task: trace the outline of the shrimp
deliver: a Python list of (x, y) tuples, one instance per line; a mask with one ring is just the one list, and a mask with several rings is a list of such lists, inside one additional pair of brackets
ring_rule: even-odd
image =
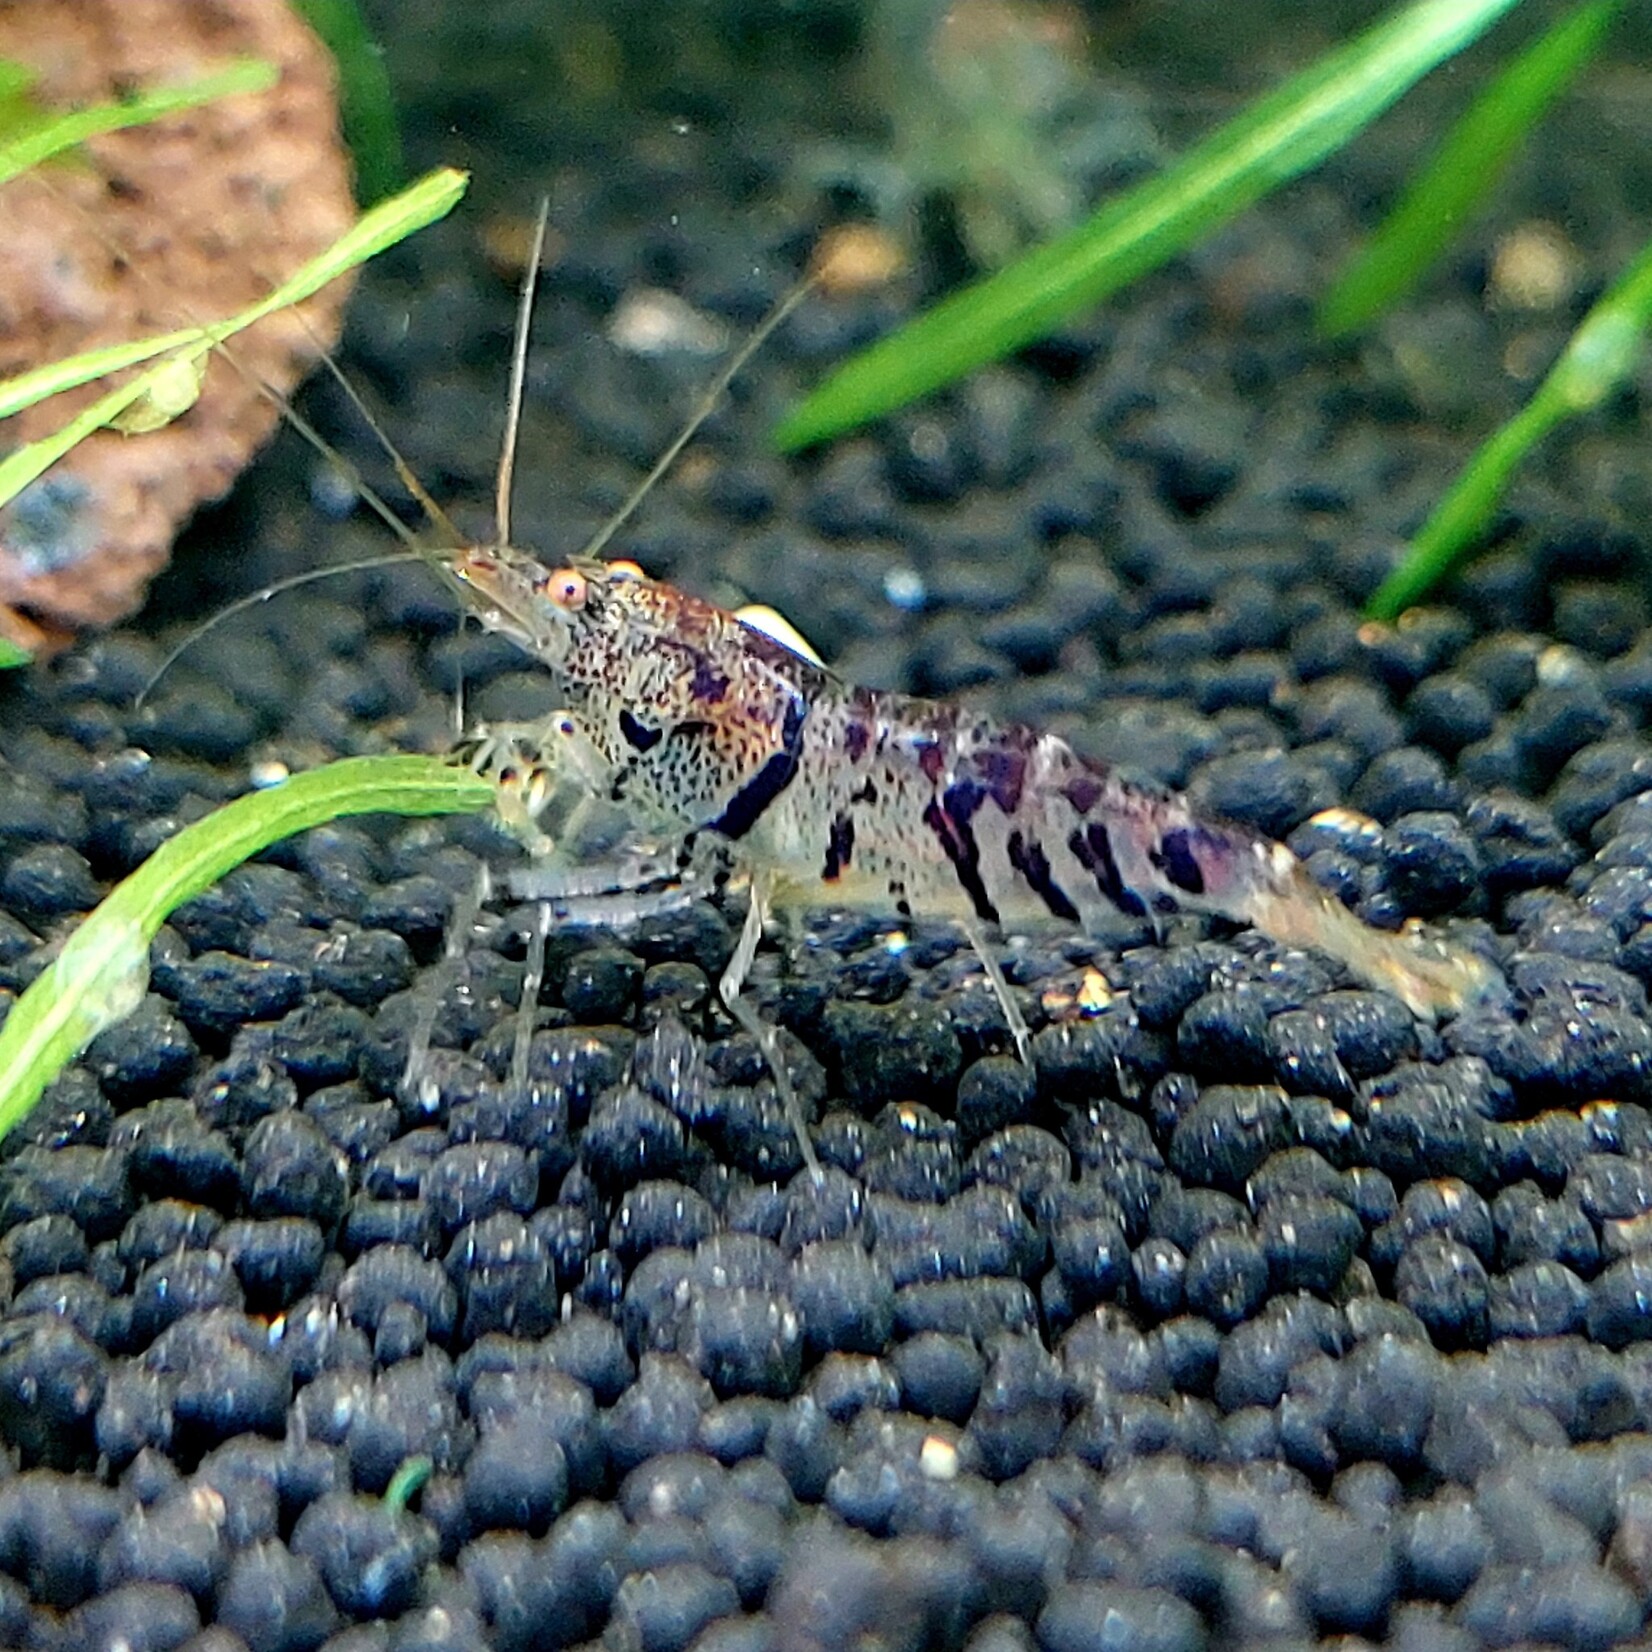
[(1409, 926), (1398, 934), (1371, 929), (1319, 886), (1289, 849), (1235, 824), (1200, 817), (1181, 794), (1129, 780), (1054, 736), (941, 702), (854, 687), (726, 611), (625, 565), (582, 559), (551, 570), (520, 549), (496, 545), (463, 550), (448, 561), (483, 627), (507, 638), (552, 672), (569, 701), (554, 721), (565, 739), (577, 734), (586, 772), (652, 832), (692, 846), (708, 836), (750, 874), (751, 898), (744, 931), (718, 989), (726, 1007), (763, 1047), (810, 1169), (815, 1159), (773, 1035), (740, 993), (768, 917), (779, 908), (856, 907), (957, 922), (986, 965), (1024, 1060), (1029, 1034), (985, 944), (986, 930), (1058, 927), (1094, 933), (1121, 913), (1155, 923), (1184, 910), (1252, 925), (1277, 942), (1318, 948), (1428, 1020), (1461, 1013), (1495, 992), (1497, 978), (1489, 962)]
[[(765, 1056), (807, 1169), (820, 1170), (775, 1030), (742, 994), (767, 922), (776, 912), (846, 907), (956, 923), (979, 957), (1023, 1061), (1031, 1061), (1031, 1036), (987, 942), (989, 930), (1106, 932), (1122, 914), (1161, 929), (1166, 917), (1187, 911), (1251, 925), (1278, 943), (1316, 948), (1431, 1021), (1489, 1003), (1505, 989), (1491, 962), (1410, 924), (1395, 934), (1367, 926), (1315, 881), (1289, 849), (1239, 825), (1201, 816), (1180, 793), (1132, 780), (1078, 753), (1059, 737), (947, 703), (859, 688), (740, 617), (599, 553), (718, 403), (733, 376), (813, 285), (803, 282), (735, 354), (659, 462), (578, 559), (552, 568), (510, 544), (511, 491), (533, 290), (546, 225), (543, 207), (520, 299), (505, 439), (496, 485), (494, 543), (464, 545), (346, 382), (345, 387), (431, 520), (450, 535), (448, 547), (414, 546), (484, 629), (505, 637), (551, 673), (568, 703), (540, 722), (475, 729), (450, 755), (496, 782), (501, 819), (530, 855), (507, 885), (518, 898), (540, 900), (511, 1070), (523, 1081), (547, 930), (556, 917), (640, 916), (669, 910), (725, 883), (731, 867), (746, 874), (751, 892), (744, 927), (719, 984), (720, 1000)], [(435, 1010), (428, 1001), (410, 1042), (405, 1083), (418, 1088)], [(462, 908), (456, 928), (467, 931), (488, 891), (483, 885)], [(462, 932), (445, 962), (455, 969)]]

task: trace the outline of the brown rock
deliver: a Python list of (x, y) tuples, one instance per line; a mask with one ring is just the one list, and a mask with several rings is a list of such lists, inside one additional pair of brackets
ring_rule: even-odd
[[(219, 319), (250, 305), (353, 223), (348, 161), (338, 134), (333, 63), (314, 35), (278, 0), (0, 0), (0, 56), (33, 68), (36, 100), (56, 109), (102, 102), (125, 91), (194, 79), (247, 55), (275, 63), (281, 78), (271, 91), (224, 100), (93, 140), (74, 157), (14, 180), (0, 194), (0, 377), (91, 348)], [(76, 628), (111, 624), (139, 606), (148, 580), (166, 562), (174, 534), (200, 504), (222, 496), (280, 416), (259, 383), (286, 394), (337, 336), (349, 283), (340, 281), (293, 313), (273, 316), (233, 340), (234, 362), (215, 354), (199, 402), (176, 422), (139, 438), (101, 431), (0, 512), (0, 632), (33, 647), (61, 645)], [(66, 394), (8, 421), (2, 440), (11, 447), (47, 434), (111, 387), (107, 381)]]

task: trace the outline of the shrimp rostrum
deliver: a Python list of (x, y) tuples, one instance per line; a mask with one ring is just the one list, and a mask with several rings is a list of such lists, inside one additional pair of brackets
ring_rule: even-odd
[[(815, 1160), (773, 1033), (740, 994), (767, 917), (778, 907), (860, 907), (957, 922), (981, 955), (1024, 1059), (1028, 1034), (983, 939), (987, 928), (1098, 930), (1116, 925), (1118, 913), (1153, 921), (1184, 911), (1246, 922), (1279, 943), (1314, 946), (1429, 1019), (1458, 1013), (1496, 987), (1491, 965), (1412, 926), (1396, 934), (1370, 928), (1315, 883), (1291, 851), (1242, 827), (1199, 817), (1180, 794), (1127, 780), (1054, 736), (943, 703), (854, 687), (720, 608), (620, 564), (587, 559), (553, 569), (508, 546), (470, 547), (447, 562), (485, 628), (506, 636), (555, 674), (568, 706), (554, 718), (559, 737), (577, 736), (582, 772), (649, 831), (692, 846), (711, 839), (750, 875), (751, 899), (744, 931), (719, 989), (726, 1007), (764, 1050), (809, 1167)], [(530, 744), (553, 754), (558, 742), (523, 732)]]

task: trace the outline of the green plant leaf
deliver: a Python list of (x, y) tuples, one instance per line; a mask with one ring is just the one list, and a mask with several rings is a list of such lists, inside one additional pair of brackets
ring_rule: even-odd
[(99, 134), (154, 121), (175, 112), (228, 96), (267, 90), (275, 85), (280, 75), (275, 65), (258, 60), (241, 60), (219, 71), (181, 85), (144, 91), (129, 99), (62, 114), (54, 113), (41, 123), (0, 143), (0, 184), (59, 153)]
[(209, 347), (274, 312), (302, 301), (331, 281), (449, 212), (463, 195), (468, 183), (467, 174), (451, 169), (439, 169), (428, 174), (396, 196), (370, 209), (346, 234), (263, 299), (231, 319), (205, 328), (191, 327), (137, 341), (91, 350), (0, 382), (0, 418), (8, 417), (50, 396), (175, 349), (205, 341)]
[(465, 175), (444, 169), (426, 176), (400, 195), (369, 211), (354, 227), (265, 298), (226, 321), (132, 344), (92, 351), (0, 383), (0, 418), (14, 413), (54, 392), (98, 378), (113, 368), (165, 353), (159, 364), (106, 394), (55, 432), (19, 448), (0, 463), (0, 507), (6, 504), (92, 432), (123, 419), (133, 407), (145, 402), (150, 410), (147, 428), (155, 428), (154, 416), (171, 396), (182, 369), (196, 364), (226, 339), (272, 313), (304, 300), (334, 279), (450, 210), (467, 187)]
[(297, 10), (328, 48), (338, 68), (341, 109), (346, 138), (355, 163), (357, 197), (364, 204), (375, 202), (398, 188), (404, 175), (401, 140), (391, 88), (381, 49), (369, 31), (356, 0), (297, 0)]
[[(51, 466), (94, 432), (119, 420), (173, 372), (179, 355), (169, 355), (160, 365), (109, 392), (50, 434), (13, 451), (0, 464), (0, 507), (7, 505)], [(212, 344), (203, 341), (191, 347), (196, 355), (204, 356)]]
[(1369, 617), (1390, 621), (1426, 594), (1470, 554), (1496, 508), (1513, 472), (1533, 446), (1563, 420), (1596, 407), (1628, 379), (1636, 364), (1647, 328), (1652, 325), (1652, 245), (1650, 241), (1580, 323), (1557, 361), (1526, 406), (1482, 444), (1413, 541), (1401, 565), (1385, 580), (1366, 607)]
[(244, 795), (178, 832), (117, 886), (69, 938), (57, 957), (14, 1003), (0, 1028), (0, 1138), (26, 1116), (55, 1075), (99, 1033), (136, 1009), (148, 986), (150, 941), (171, 912), (244, 861), (290, 835), (344, 816), (375, 812), (414, 816), (480, 811), (497, 800), (493, 786), (468, 770), (429, 756), (350, 758), (295, 776), (268, 790)]
[(150, 359), (166, 351), (191, 343), (199, 337), (199, 328), (184, 328), (145, 339), (99, 348), (35, 368), (0, 383), (0, 419), (10, 417), (61, 392)]
[(773, 439), (784, 452), (804, 448), (916, 399), (1039, 338), (1070, 314), (1098, 303), (1346, 143), (1423, 75), (1468, 45), (1519, 0), (1419, 0), (1261, 98), (1172, 167), (1110, 203), (1082, 226), (942, 303), (845, 364), (781, 421)]
[(1622, 7), (1622, 0), (1593, 0), (1564, 17), (1496, 77), (1445, 137), (1431, 161), (1411, 179), (1399, 203), (1324, 297), (1317, 316), (1319, 331), (1328, 337), (1358, 329), (1409, 291), (1490, 193), (1521, 144), (1549, 106), (1596, 54)]
[[(397, 196), (369, 210), (342, 238), (302, 267), (265, 298), (226, 321), (90, 351), (0, 382), (0, 420), (53, 395), (160, 355), (159, 363), (110, 391), (52, 433), (11, 452), (0, 464), (0, 508), (7, 504), (85, 438), (100, 429), (135, 417), (139, 429), (153, 429), (184, 410), (190, 401), (183, 388), (198, 375), (206, 356), (226, 339), (268, 315), (309, 298), (324, 285), (450, 211), (467, 189), (468, 175), (449, 168), (429, 173)], [(9, 644), (0, 648), (0, 671), (28, 663), (26, 653)]]

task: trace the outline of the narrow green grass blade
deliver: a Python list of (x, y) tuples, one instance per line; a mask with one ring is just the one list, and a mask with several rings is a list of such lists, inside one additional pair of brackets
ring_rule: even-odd
[(1343, 145), (1427, 72), (1469, 44), (1519, 0), (1418, 0), (1255, 103), (1170, 169), (1111, 202), (1085, 224), (941, 304), (847, 363), (781, 421), (773, 439), (784, 452), (801, 449), (916, 399), (1040, 337), (1074, 311), (1092, 306)]
[(413, 1496), (417, 1494), (429, 1480), (433, 1471), (433, 1459), (424, 1453), (405, 1458), (393, 1475), (383, 1494), (383, 1504), (395, 1514), (406, 1510)]
[(148, 90), (126, 100), (53, 116), (49, 121), (0, 143), (0, 184), (63, 151), (100, 134), (157, 120), (173, 113), (228, 96), (267, 90), (275, 85), (280, 74), (275, 65), (257, 60), (242, 60), (225, 69), (178, 86)]
[(5, 637), (0, 637), (0, 671), (15, 669), (30, 663), (32, 656)]
[(1510, 476), (1534, 444), (1567, 418), (1596, 407), (1632, 374), (1652, 318), (1652, 245), (1650, 241), (1618, 280), (1589, 312), (1528, 404), (1481, 446), (1414, 540), (1402, 564), (1384, 581), (1367, 606), (1369, 617), (1390, 621), (1424, 596), (1470, 554), (1500, 501)]
[[(174, 396), (181, 366), (198, 363), (223, 341), (268, 315), (310, 297), (327, 283), (450, 211), (469, 183), (466, 173), (441, 168), (370, 211), (349, 231), (270, 294), (233, 318), (207, 327), (189, 328), (147, 339), (86, 352), (0, 382), (0, 420), (61, 391), (160, 355), (158, 364), (112, 390), (55, 431), (10, 453), (0, 463), (0, 506), (6, 505), (88, 435), (125, 419), (136, 427), (153, 428), (183, 408)], [(28, 655), (8, 644), (0, 644), (0, 672), (28, 663)]]
[(208, 347), (278, 310), (307, 299), (327, 283), (449, 212), (466, 191), (468, 175), (452, 169), (439, 169), (424, 176), (400, 194), (370, 209), (347, 233), (263, 299), (231, 319), (206, 328), (186, 328), (147, 339), (92, 350), (0, 382), (0, 418), (7, 417), (54, 394), (172, 350), (206, 340)]
[(45, 365), (0, 382), (0, 419), (9, 417), (56, 394), (149, 359), (161, 353), (189, 343), (199, 337), (199, 328), (186, 328), (144, 339), (100, 348)]
[(355, 163), (357, 199), (366, 205), (381, 199), (400, 186), (404, 173), (401, 140), (390, 82), (381, 49), (369, 31), (356, 0), (297, 0), (297, 10), (330, 51), (338, 68), (341, 109), (346, 138)]
[(149, 943), (171, 912), (247, 859), (292, 834), (343, 816), (375, 812), (415, 816), (480, 811), (496, 800), (493, 786), (470, 772), (432, 757), (395, 756), (349, 759), (299, 775), (270, 790), (245, 795), (175, 834), (107, 896), (67, 941), (58, 956), (15, 1002), (0, 1029), (0, 1138), (28, 1114), (51, 1079), (98, 1034), (137, 1008), (147, 988)]
[(1549, 106), (1596, 54), (1622, 7), (1622, 0), (1593, 0), (1564, 17), (1494, 79), (1448, 134), (1427, 166), (1414, 177), (1397, 206), (1327, 293), (1316, 316), (1319, 330), (1324, 336), (1337, 336), (1358, 329), (1409, 291), (1492, 191), (1514, 154)]

